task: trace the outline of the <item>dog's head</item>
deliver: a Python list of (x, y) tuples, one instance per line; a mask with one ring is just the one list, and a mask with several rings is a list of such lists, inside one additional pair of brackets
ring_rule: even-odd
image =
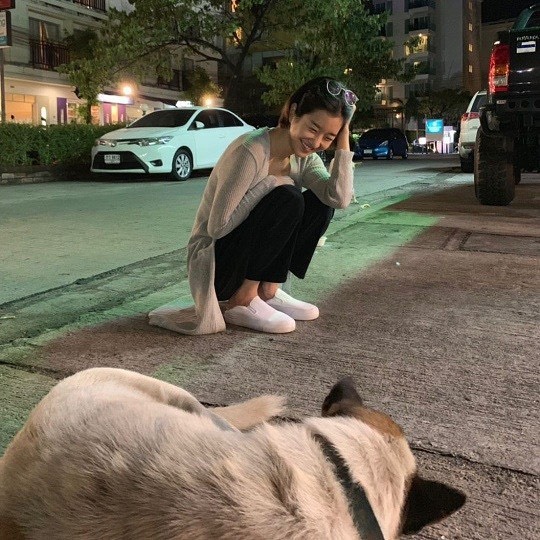
[(421, 478), (416, 469), (415, 464), (412, 472), (406, 463), (413, 460), (411, 451), (406, 443), (403, 431), (390, 417), (380, 412), (365, 407), (350, 377), (347, 377), (338, 382), (332, 389), (324, 401), (322, 407), (322, 417), (350, 417), (358, 419), (385, 437), (398, 459), (402, 458), (405, 477), (403, 484), (404, 494), (400, 498), (403, 502), (400, 509), (400, 522), (395, 531), (396, 535), (403, 534), (414, 534), (427, 525), (441, 520), (458, 510), (465, 502), (466, 498), (463, 493), (441, 482)]

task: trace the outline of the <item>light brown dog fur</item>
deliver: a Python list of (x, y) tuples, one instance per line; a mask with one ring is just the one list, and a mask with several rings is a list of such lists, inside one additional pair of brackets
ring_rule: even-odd
[(206, 409), (186, 390), (133, 372), (98, 367), (79, 373), (60, 382), (37, 406), (0, 461), (0, 540), (29, 540), (185, 540), (276, 540), (359, 539), (346, 495), (314, 435), (321, 435), (338, 450), (355, 482), (362, 485), (386, 540), (396, 539), (401, 532), (413, 532), (432, 521), (441, 519), (463, 505), (464, 495), (439, 483), (421, 480), (417, 475), (415, 461), (399, 427), (386, 416), (364, 407), (350, 380), (343, 380), (334, 387), (323, 404), (323, 418), (309, 418), (300, 423), (269, 424), (265, 422), (282, 411), (283, 400), (275, 396), (265, 396), (229, 407)]

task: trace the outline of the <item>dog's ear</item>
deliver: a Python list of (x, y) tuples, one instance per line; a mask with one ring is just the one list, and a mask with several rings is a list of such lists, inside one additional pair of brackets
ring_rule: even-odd
[(347, 410), (354, 406), (362, 405), (362, 400), (355, 388), (354, 383), (351, 377), (346, 377), (337, 382), (326, 397), (322, 405), (322, 416), (348, 415)]
[(440, 482), (423, 479), (418, 476), (414, 476), (412, 481), (405, 505), (402, 520), (402, 534), (413, 534), (419, 531), (426, 525), (442, 520), (462, 507), (466, 500), (466, 496), (460, 491)]

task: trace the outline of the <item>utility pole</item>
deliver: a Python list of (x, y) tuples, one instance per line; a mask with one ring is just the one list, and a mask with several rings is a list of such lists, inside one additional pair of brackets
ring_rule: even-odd
[(0, 99), (1, 119), (0, 118), (1, 123), (6, 123), (5, 96), (5, 86), (4, 63), (4, 53), (3, 48), (0, 47)]
[(0, 97), (1, 119), (1, 123), (6, 123), (5, 90), (5, 75), (4, 70), (5, 66), (4, 57), (4, 47), (8, 47), (12, 45), (11, 28), (11, 14), (9, 10), (15, 8), (15, 0), (0, 0)]

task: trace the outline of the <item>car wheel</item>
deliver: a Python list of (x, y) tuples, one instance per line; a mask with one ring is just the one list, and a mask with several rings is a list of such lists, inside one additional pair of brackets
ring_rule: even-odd
[(474, 172), (474, 157), (472, 152), (471, 151), (470, 157), (465, 159), (460, 157), (460, 167), (462, 172), (465, 173), (470, 173)]
[(172, 166), (172, 175), (174, 179), (180, 181), (184, 181), (188, 179), (191, 175), (193, 169), (192, 158), (190, 153), (185, 149), (179, 149), (175, 154), (173, 159)]
[(513, 200), (515, 193), (514, 167), (509, 158), (506, 151), (503, 136), (487, 136), (480, 127), (477, 132), (474, 156), (474, 176), (475, 194), (480, 203), (484, 205), (506, 206)]
[(393, 159), (393, 149), (391, 148), (389, 148), (386, 157), (386, 159), (389, 160)]
[(513, 169), (514, 181), (515, 185), (519, 184), (521, 181), (521, 168), (519, 164), (514, 163), (513, 165)]
[(379, 157), (375, 155), (371, 156), (373, 157), (373, 160), (377, 160), (378, 158)]

